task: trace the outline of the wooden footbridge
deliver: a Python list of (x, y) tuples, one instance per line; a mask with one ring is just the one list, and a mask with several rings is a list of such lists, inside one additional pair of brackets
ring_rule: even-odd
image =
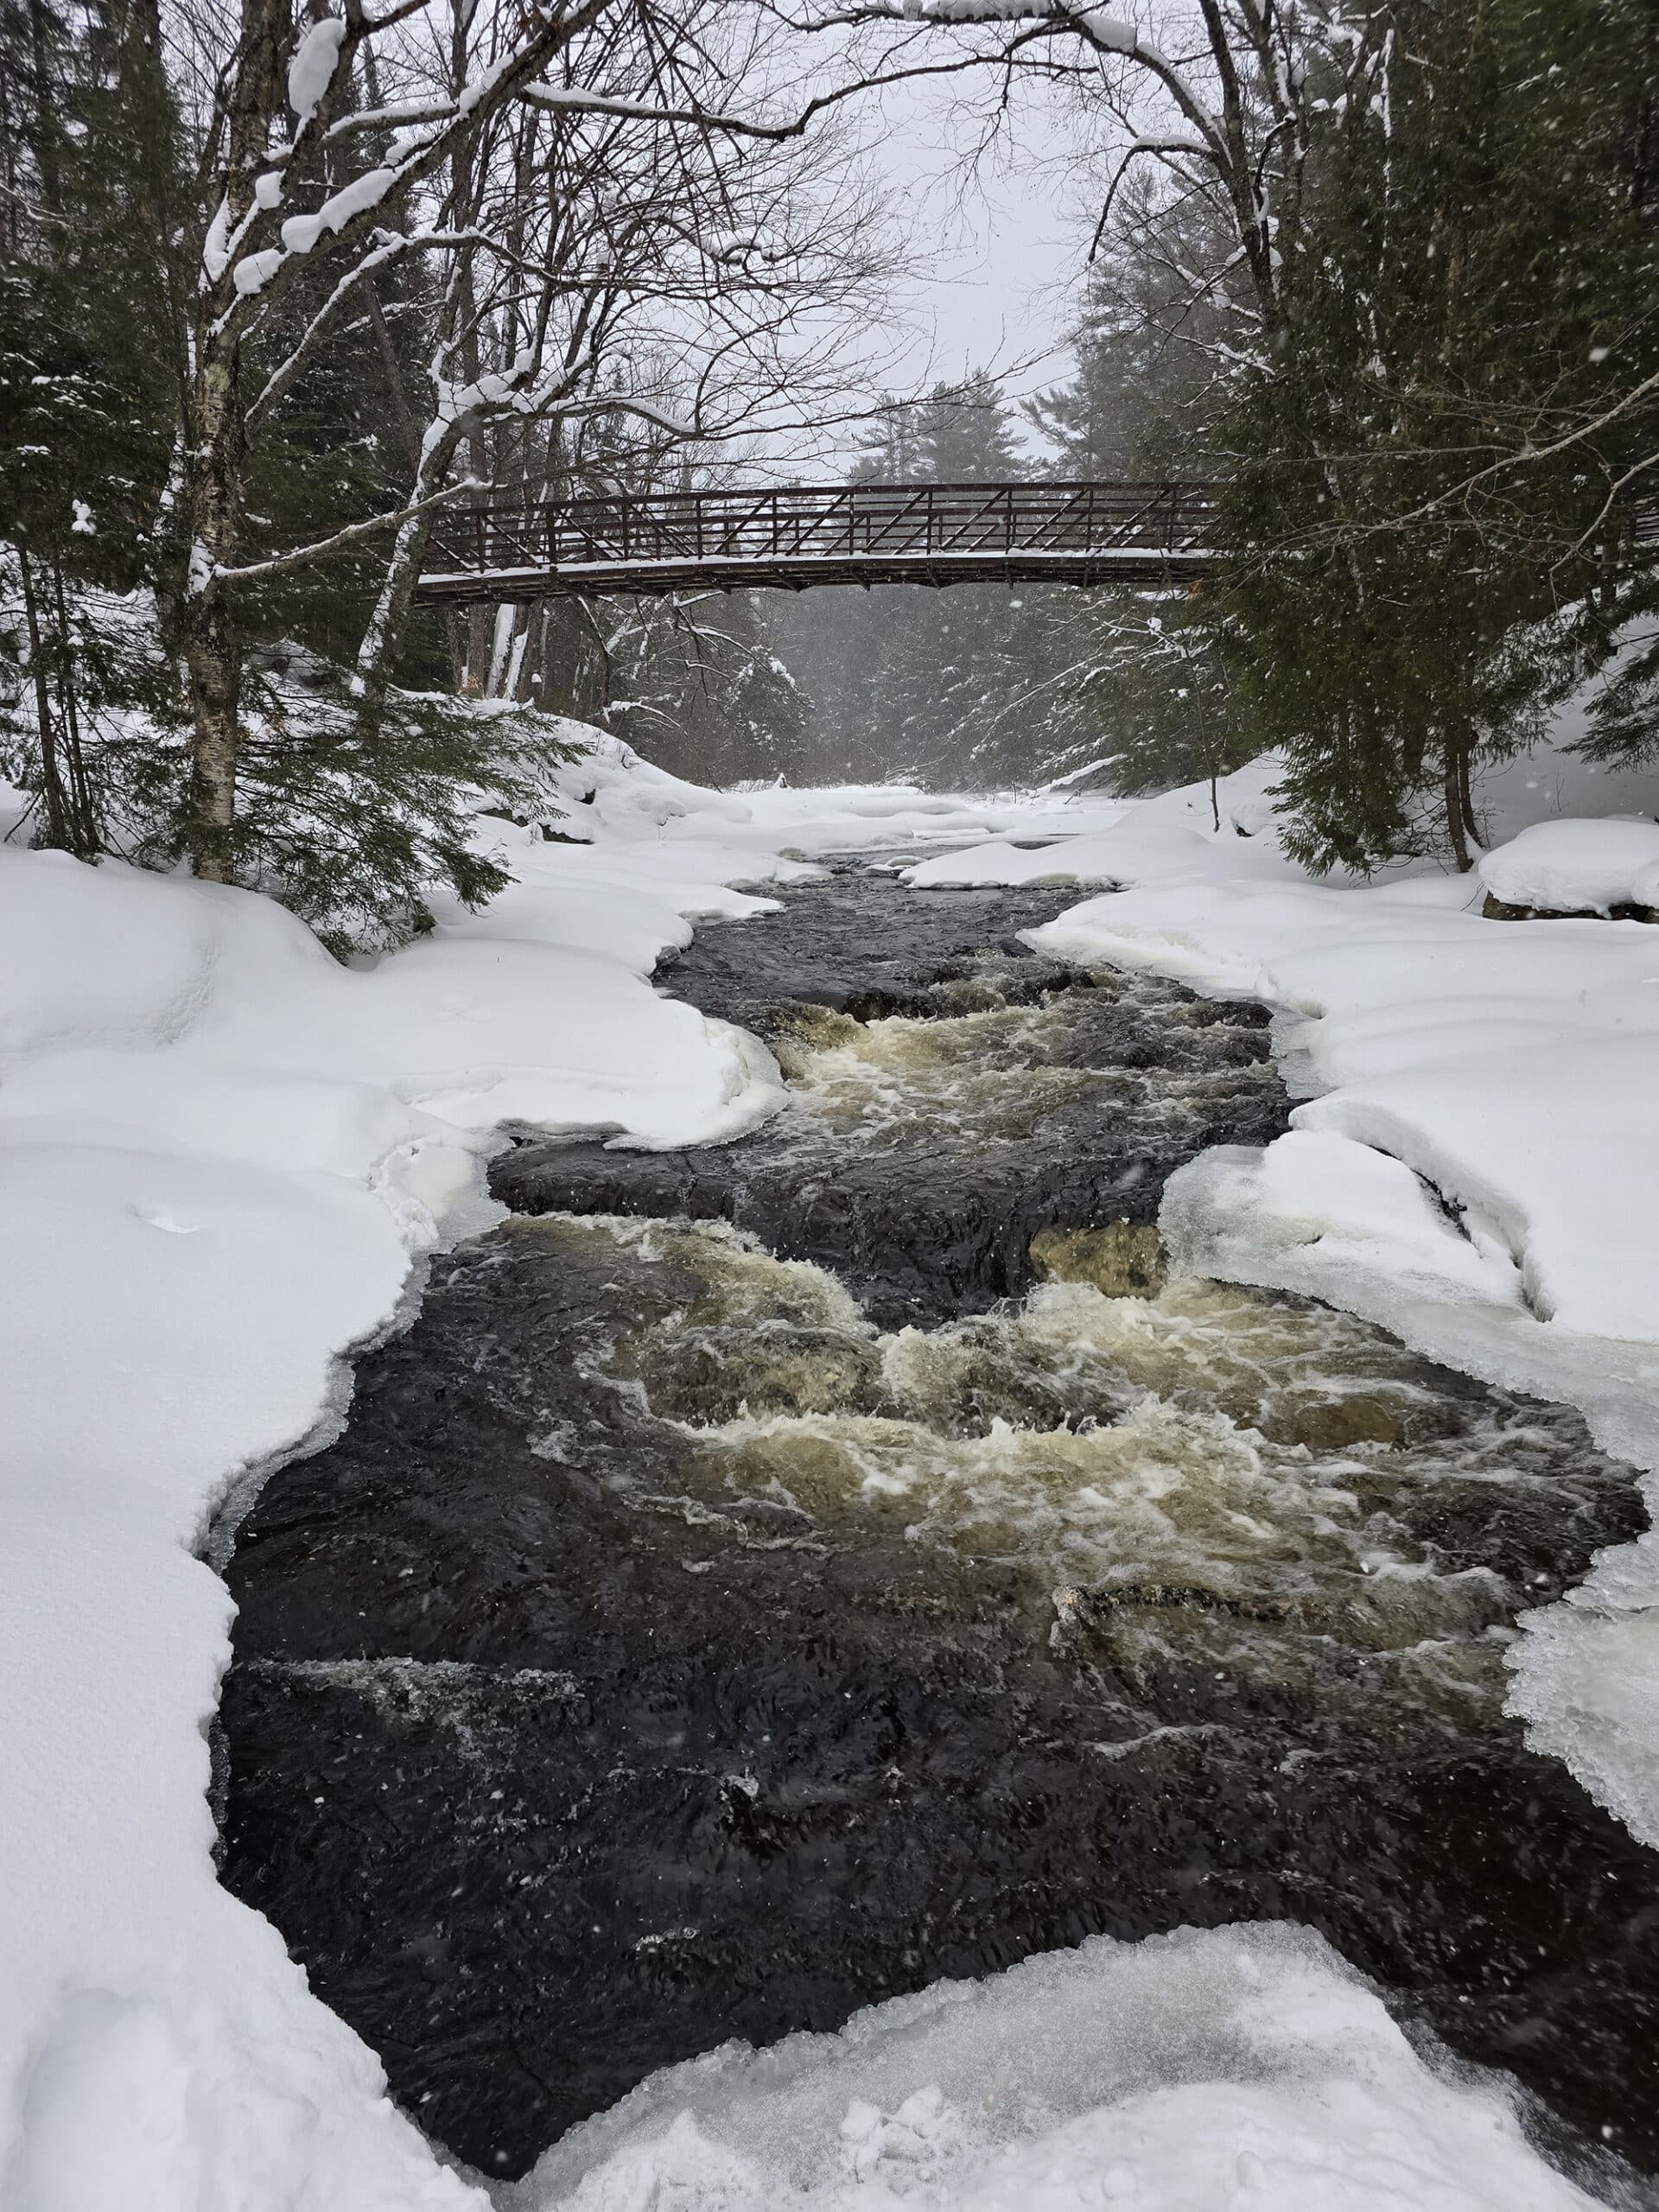
[(1057, 484), (794, 486), (607, 495), (534, 505), (493, 497), (470, 509), (444, 510), (432, 525), (416, 595), (419, 603), (517, 602), (585, 594), (655, 595), (689, 589), (804, 588), (815, 585), (1055, 582), (1080, 586), (1155, 586), (1193, 579), (1205, 569), (1215, 502), (1211, 487), (1198, 483)]

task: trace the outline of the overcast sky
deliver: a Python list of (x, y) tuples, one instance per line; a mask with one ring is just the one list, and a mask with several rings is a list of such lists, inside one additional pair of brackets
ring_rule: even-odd
[(897, 118), (888, 149), (897, 191), (913, 211), (907, 221), (912, 235), (938, 251), (938, 274), (919, 288), (917, 317), (929, 328), (914, 350), (914, 377), (956, 377), (982, 365), (1007, 372), (1007, 390), (1019, 396), (1053, 381), (1066, 365), (1064, 331), (1071, 307), (1066, 277), (1075, 275), (1080, 255), (1076, 226), (1057, 205), (1052, 180), (1016, 164), (965, 189), (931, 128), (933, 118), (918, 102), (911, 114)]
[[(963, 119), (944, 91), (927, 84), (885, 91), (870, 137), (872, 157), (893, 198), (893, 213), (930, 269), (906, 295), (913, 334), (906, 337), (881, 380), (894, 391), (912, 392), (983, 366), (998, 374), (1006, 394), (1014, 402), (1065, 378), (1071, 365), (1064, 334), (1073, 312), (1087, 240), (1088, 215), (1054, 165), (1060, 139), (1043, 127), (1041, 116), (1026, 116), (1010, 145), (968, 180), (958, 160)], [(872, 355), (891, 349), (893, 333), (869, 334)]]

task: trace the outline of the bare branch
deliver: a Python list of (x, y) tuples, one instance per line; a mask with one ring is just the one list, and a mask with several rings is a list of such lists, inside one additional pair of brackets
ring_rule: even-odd
[(327, 559), (368, 537), (397, 527), (429, 509), (469, 492), (489, 488), (470, 477), (448, 486), (398, 510), (347, 526), (324, 539), (253, 563), (238, 566), (215, 565), (211, 574), (219, 582), (238, 583), (278, 575)]

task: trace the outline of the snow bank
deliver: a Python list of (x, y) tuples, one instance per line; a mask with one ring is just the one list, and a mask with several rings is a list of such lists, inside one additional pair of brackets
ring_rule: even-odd
[(1286, 1925), (1178, 1933), (1132, 1946), (1095, 1937), (1074, 1951), (1040, 1955), (982, 1983), (946, 1983), (860, 2013), (837, 2035), (798, 2035), (762, 2053), (737, 2044), (654, 2077), (607, 2114), (572, 2132), (521, 2184), (499, 2193), (502, 2212), (880, 2212), (901, 2202), (915, 2212), (1062, 2212), (1120, 2203), (1142, 2212), (1567, 2212), (1592, 2201), (1537, 2159), (1498, 2086), (1424, 2063), (1370, 1989), (1314, 1935)]
[(721, 795), (690, 784), (648, 763), (620, 740), (567, 723), (563, 728), (588, 747), (582, 758), (551, 779), (569, 811), (555, 826), (559, 836), (584, 841), (654, 830), (660, 842), (691, 846), (715, 841), (728, 855), (747, 855), (760, 877), (796, 873), (811, 855), (969, 842), (979, 846), (1007, 834), (1033, 840), (1075, 839), (1117, 817), (1122, 802), (1039, 793), (1037, 797), (938, 794), (905, 784), (790, 788), (782, 784)]
[(918, 887), (1058, 883), (1122, 888), (1128, 885), (1215, 871), (1267, 880), (1305, 880), (1278, 843), (1268, 790), (1276, 773), (1276, 761), (1266, 758), (1219, 781), (1213, 798), (1208, 784), (1184, 787), (1146, 801), (1090, 801), (1090, 817), (1048, 849), (1033, 849), (994, 838), (967, 851), (927, 860), (906, 871), (906, 880)]
[(1201, 988), (1252, 992), (1279, 1009), (1279, 1049), (1317, 1096), (1295, 1110), (1298, 1128), (1326, 1131), (1403, 1160), (1461, 1212), (1463, 1230), (1492, 1262), (1491, 1290), (1542, 1319), (1592, 1336), (1650, 1344), (1659, 1338), (1659, 1164), (1651, 1157), (1649, 1104), (1659, 1074), (1659, 945), (1642, 925), (1566, 921), (1520, 927), (1484, 920), (1461, 906), (1466, 889), (1453, 878), (1363, 892), (1301, 887), (1262, 893), (1248, 884), (1168, 886), (1077, 906), (1038, 935), (1045, 950), (1174, 972)]
[(1616, 906), (1659, 906), (1659, 822), (1616, 817), (1596, 820), (1558, 819), (1533, 825), (1478, 861), (1478, 873), (1487, 893), (1503, 904), (1557, 913), (1606, 913)]

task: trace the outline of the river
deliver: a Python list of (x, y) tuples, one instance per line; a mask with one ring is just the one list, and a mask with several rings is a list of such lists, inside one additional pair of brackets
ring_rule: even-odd
[(319, 1992), (384, 2057), (394, 2094), (440, 2143), (487, 2177), (516, 2177), (563, 2132), (662, 2066), (736, 2036), (763, 2043), (945, 1976), (980, 1975), (1082, 1937), (1275, 1917), (1313, 1925), (1458, 2054), (1511, 2070), (1535, 2095), (1540, 2139), (1568, 2164), (1599, 2145), (1659, 2170), (1659, 1865), (1503, 1714), (1503, 1653), (1522, 1608), (1554, 1599), (1645, 1520), (1633, 1473), (1592, 1446), (1580, 1417), (1434, 1367), (1370, 1325), (1296, 1298), (1165, 1276), (1154, 1224), (1165, 1179), (1207, 1144), (1268, 1141), (1287, 1116), (1262, 1013), (1145, 977), (1065, 969), (1020, 943), (1065, 895), (906, 891), (880, 862), (852, 860), (765, 918), (705, 928), (660, 982), (766, 1039), (791, 1084), (785, 1111), (729, 1147), (650, 1154), (523, 1134), (493, 1171), (511, 1218), (438, 1259), (415, 1325), (362, 1361), (345, 1433), (271, 1480), (238, 1531), (228, 1577), (240, 1611), (224, 1702), (223, 1878), (274, 1921)]

